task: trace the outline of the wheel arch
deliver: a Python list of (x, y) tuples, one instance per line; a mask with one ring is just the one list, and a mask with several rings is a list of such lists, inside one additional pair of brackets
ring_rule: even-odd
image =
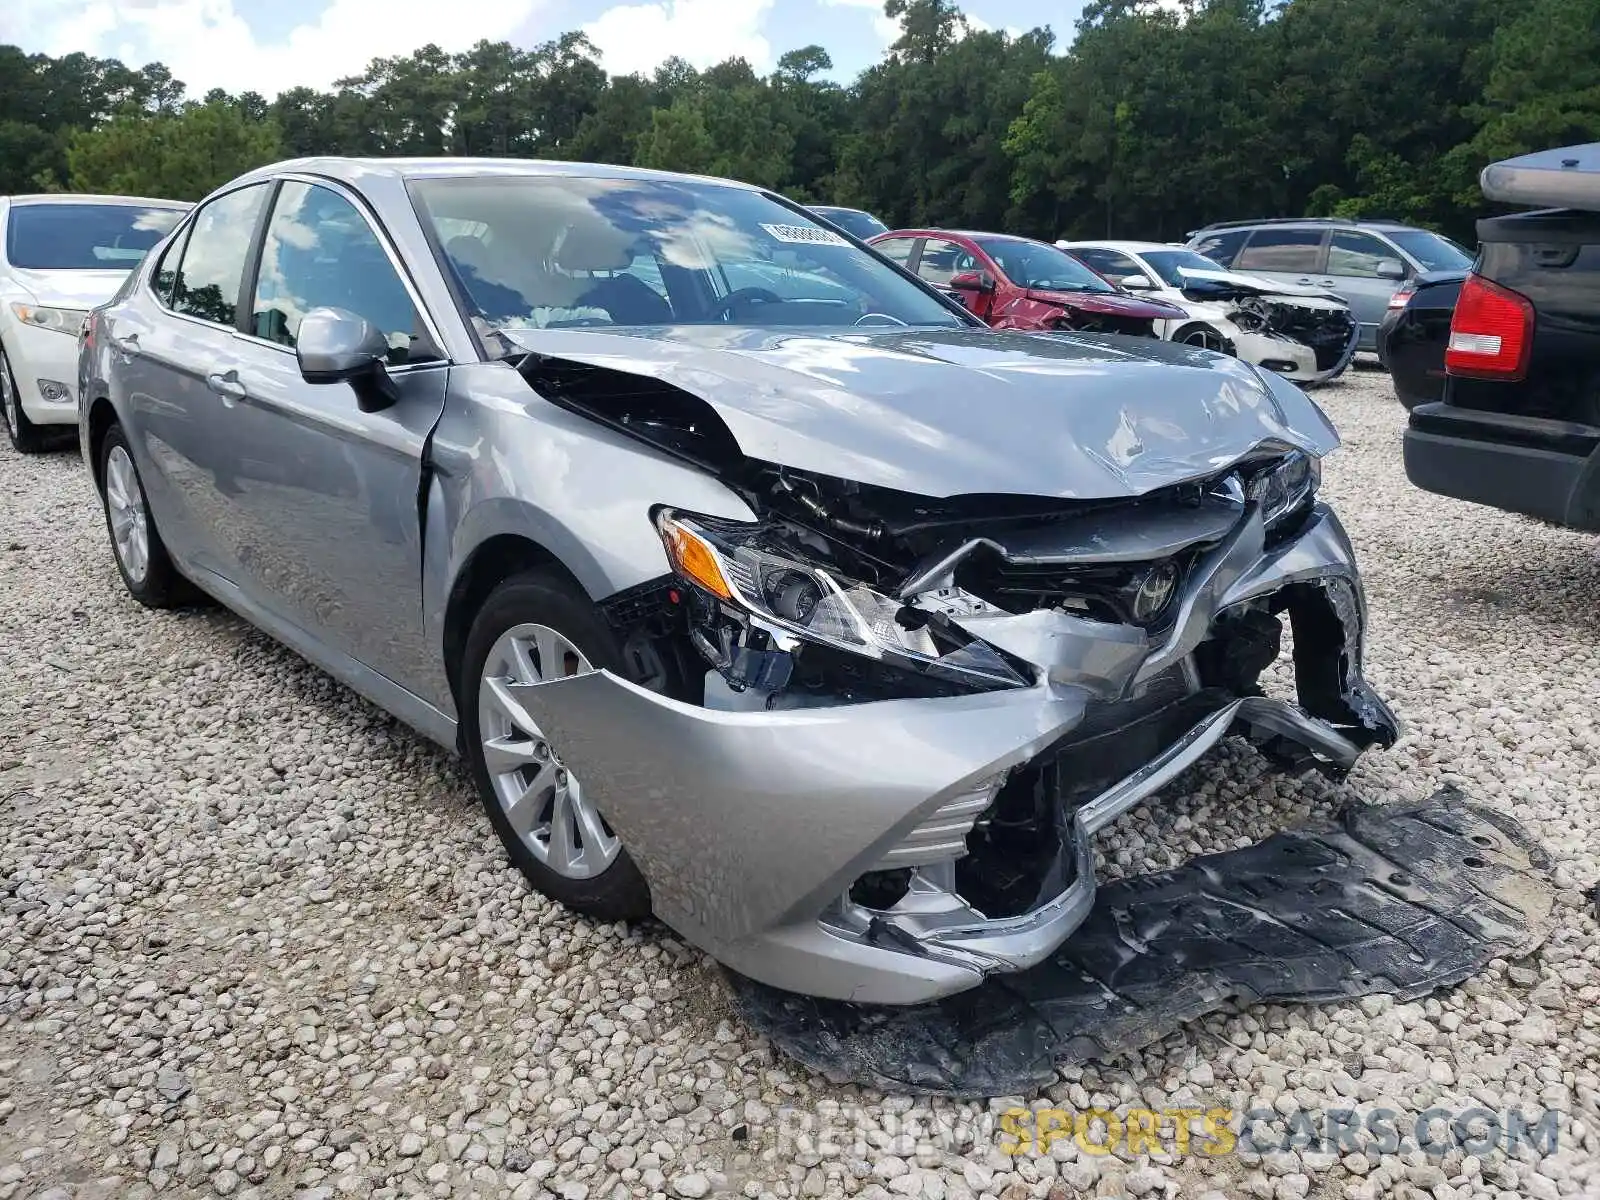
[(104, 483), (101, 451), (107, 434), (111, 428), (119, 422), (115, 407), (106, 396), (98, 396), (88, 406), (86, 451), (89, 465), (96, 488), (103, 494)]
[(1215, 336), (1221, 343), (1226, 354), (1237, 356), (1233, 340), (1214, 321), (1203, 319), (1192, 319), (1175, 329), (1168, 340), (1174, 343), (1185, 343), (1187, 338), (1197, 333), (1204, 332)]
[(506, 580), (530, 570), (546, 570), (562, 577), (583, 594), (590, 594), (574, 571), (546, 545), (525, 533), (506, 531), (492, 534), (476, 545), (463, 559), (451, 582), (444, 608), (441, 636), (441, 647), (449, 690), (459, 709), (461, 661), (474, 618), (495, 589)]

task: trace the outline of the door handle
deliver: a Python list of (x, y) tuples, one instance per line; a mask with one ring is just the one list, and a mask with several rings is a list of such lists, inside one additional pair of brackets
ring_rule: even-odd
[(207, 374), (206, 380), (208, 388), (227, 400), (235, 400), (243, 398), (246, 394), (245, 386), (239, 381), (237, 371), (231, 369), (227, 372)]
[(137, 334), (130, 334), (124, 337), (113, 336), (110, 340), (117, 353), (126, 358), (133, 358), (139, 354), (139, 339)]

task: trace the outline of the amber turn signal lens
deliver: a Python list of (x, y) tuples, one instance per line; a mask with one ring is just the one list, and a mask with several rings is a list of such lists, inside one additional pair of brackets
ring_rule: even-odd
[(708, 545), (696, 534), (675, 520), (668, 518), (659, 524), (664, 544), (675, 571), (682, 577), (721, 599), (732, 600), (735, 596), (723, 575), (715, 555)]

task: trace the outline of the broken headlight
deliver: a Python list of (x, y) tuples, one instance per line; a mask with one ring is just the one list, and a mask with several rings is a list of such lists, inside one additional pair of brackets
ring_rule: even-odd
[(683, 581), (769, 630), (910, 669), (985, 687), (1026, 685), (1030, 682), (991, 647), (932, 621), (928, 613), (907, 607), (860, 582), (838, 576), (824, 566), (804, 561), (771, 542), (764, 526), (715, 520), (662, 508), (654, 520), (674, 570)]
[(1264, 526), (1270, 529), (1286, 516), (1303, 508), (1320, 485), (1321, 473), (1320, 459), (1295, 450), (1255, 476), (1249, 487), (1250, 498), (1259, 506)]

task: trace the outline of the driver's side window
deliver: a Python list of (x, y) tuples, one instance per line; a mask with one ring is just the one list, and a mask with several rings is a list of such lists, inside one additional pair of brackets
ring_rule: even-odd
[(929, 238), (925, 241), (916, 273), (923, 279), (934, 286), (947, 286), (950, 280), (958, 272), (958, 260), (964, 255), (969, 258), (971, 254), (952, 242), (940, 239)]
[(365, 318), (385, 334), (391, 348), (391, 364), (408, 362), (412, 343), (420, 331), (417, 313), (406, 289), (375, 232), (355, 206), (330, 188), (287, 181), (279, 191), (262, 249), (250, 316), (250, 331), (257, 337), (293, 348), (303, 319), (310, 310), (323, 306), (343, 309)]

